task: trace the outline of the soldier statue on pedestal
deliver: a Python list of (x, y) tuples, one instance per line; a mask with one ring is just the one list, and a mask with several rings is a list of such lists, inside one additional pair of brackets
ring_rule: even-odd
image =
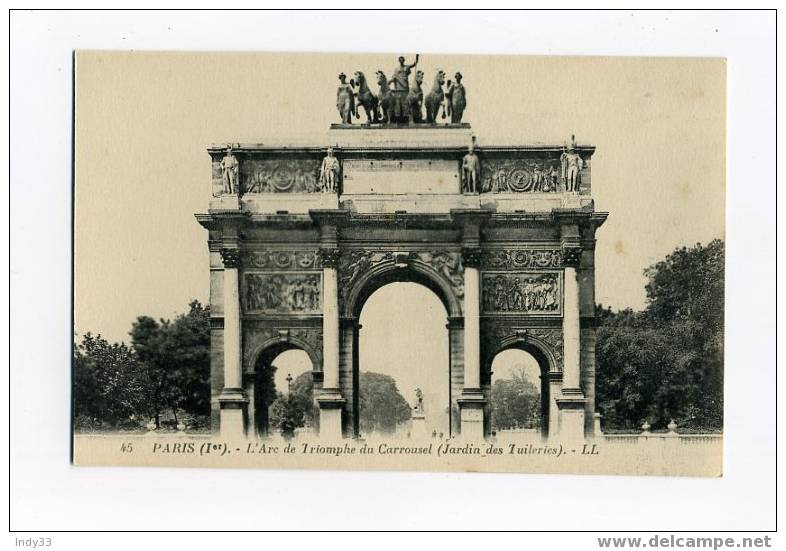
[(580, 155), (576, 152), (575, 136), (571, 136), (571, 142), (570, 147), (566, 145), (561, 156), (561, 161), (562, 181), (566, 192), (579, 192), (580, 172), (583, 167), (583, 160)]
[(228, 145), (225, 156), (222, 159), (220, 163), (220, 167), (222, 171), (223, 189), (223, 194), (239, 194), (238, 178), (239, 172), (239, 162), (233, 154), (233, 150), (231, 145)]
[(479, 189), (480, 175), (480, 164), (478, 156), (474, 151), (474, 143), (471, 143), (469, 147), (468, 152), (464, 157), (462, 161), (462, 168), (461, 172), (462, 178), (462, 191), (465, 193), (477, 193), (481, 190)]
[(328, 147), (326, 156), (323, 160), (320, 168), (319, 177), (319, 182), (322, 193), (333, 193), (337, 192), (337, 185), (339, 180), (340, 164), (338, 160), (333, 154), (333, 147)]

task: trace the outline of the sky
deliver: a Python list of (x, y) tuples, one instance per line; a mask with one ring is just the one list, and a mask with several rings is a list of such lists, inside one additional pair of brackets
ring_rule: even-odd
[[(209, 143), (307, 141), (326, 145), (328, 124), (336, 122), (335, 93), (338, 72), (392, 70), (399, 55), (103, 52), (78, 52), (76, 60), (75, 211), (75, 331), (100, 333), (111, 341), (127, 340), (132, 321), (141, 314), (169, 318), (185, 311), (191, 298), (208, 302), (208, 264), (207, 233), (193, 217), (206, 211), (210, 193), (210, 159), (205, 149)], [(463, 119), (471, 124), (480, 146), (495, 144), (562, 143), (574, 133), (578, 141), (598, 147), (592, 161), (592, 190), (597, 210), (611, 213), (596, 237), (596, 301), (617, 309), (645, 307), (643, 270), (677, 247), (724, 237), (725, 143), (725, 65), (722, 60), (690, 58), (460, 56), (422, 53), (418, 67), (425, 71), (428, 85), (437, 69), (462, 73), (469, 103)]]

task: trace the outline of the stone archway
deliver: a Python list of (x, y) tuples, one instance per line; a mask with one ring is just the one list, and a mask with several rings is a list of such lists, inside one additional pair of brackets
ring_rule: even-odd
[[(311, 372), (315, 388), (318, 383), (318, 355), (309, 344), (295, 337), (289, 336), (287, 331), (282, 331), (280, 335), (269, 339), (257, 345), (251, 354), (246, 357), (247, 367), (244, 372), (243, 387), (249, 400), (248, 409), (248, 421), (249, 433), (261, 437), (266, 437), (270, 435), (270, 431), (268, 409), (275, 397), (275, 392), (283, 390), (276, 387), (274, 380), (275, 376), (274, 363), (283, 353), (291, 351), (301, 351), (307, 356), (311, 366)], [(317, 409), (315, 401), (312, 408)], [(318, 414), (313, 417), (318, 418)]]
[(406, 252), (351, 250), (344, 253), (339, 267), (340, 307), (344, 316), (350, 318), (358, 316), (363, 305), (369, 296), (378, 289), (391, 282), (411, 282), (418, 283), (432, 290), (442, 302), (450, 317), (458, 317), (462, 315), (461, 301), (463, 297), (463, 270), (460, 251), (428, 251)]
[(360, 433), (359, 380), (360, 373), (359, 352), (360, 328), (359, 319), (363, 307), (372, 294), (389, 284), (399, 282), (416, 283), (432, 291), (443, 305), (447, 314), (448, 342), (448, 401), (451, 412), (448, 424), (448, 433), (455, 433), (458, 429), (458, 398), (462, 390), (463, 380), (461, 349), (450, 344), (461, 339), (462, 325), (450, 321), (461, 318), (461, 307), (463, 275), (459, 251), (435, 251), (403, 252), (355, 250), (344, 252), (339, 266), (340, 310), (342, 315), (340, 369), (342, 374), (341, 391), (347, 402), (344, 408), (343, 423), (345, 436), (356, 436)]
[(550, 435), (558, 427), (558, 411), (556, 402), (561, 382), (561, 373), (556, 362), (555, 353), (547, 343), (535, 337), (513, 336), (503, 340), (489, 352), (483, 369), (483, 387), (488, 400), (485, 419), (485, 433), (490, 435), (493, 422), (493, 414), (490, 393), (494, 379), (493, 362), (504, 352), (514, 350), (526, 353), (538, 363), (539, 371), (541, 433), (544, 438)]
[[(244, 372), (254, 372), (258, 344), (286, 331), (310, 345), (320, 410), (320, 437), (331, 439), (357, 435), (356, 427), (358, 315), (363, 303), (375, 290), (392, 281), (411, 281), (425, 285), (440, 297), (448, 313), (452, 433), (461, 433), (462, 438), (481, 440), (487, 432), (488, 363), (498, 349), (518, 345), (540, 350), (549, 361), (549, 430), (573, 441), (592, 434), (595, 375), (595, 234), (608, 215), (595, 210), (591, 192), (591, 159), (595, 147), (573, 144), (568, 154), (563, 145), (511, 144), (476, 148), (469, 125), (441, 128), (333, 128), (330, 162), (339, 169), (336, 189), (325, 193), (307, 182), (318, 177), (327, 151), (324, 144), (280, 147), (248, 143), (236, 150), (242, 193), (222, 193), (222, 163), (228, 153), (221, 147), (210, 147), (214, 193), (207, 212), (196, 217), (209, 232), (211, 319), (211, 376), (213, 418), (227, 437), (242, 437), (247, 431), (248, 396), (243, 387)], [(559, 169), (569, 158), (582, 160), (578, 188), (559, 182)], [(467, 158), (478, 167), (480, 188), (470, 191), (463, 186)], [(290, 186), (266, 185), (272, 173)]]

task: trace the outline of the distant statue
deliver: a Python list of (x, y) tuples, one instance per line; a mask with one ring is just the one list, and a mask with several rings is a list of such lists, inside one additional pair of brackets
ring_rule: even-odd
[(423, 71), (417, 71), (409, 91), (408, 99), (409, 105), (409, 112), (413, 123), (423, 123), (422, 107), (424, 97), (422, 89), (422, 86), (424, 75)]
[(468, 152), (463, 158), (462, 163), (462, 191), (466, 193), (477, 193), (479, 190), (480, 174), (480, 164), (478, 156), (474, 151), (474, 145), (470, 144)]
[(464, 110), (466, 106), (466, 92), (464, 87), (461, 83), (463, 77), (460, 72), (454, 74), (455, 82), (451, 84), (448, 80), (448, 89), (446, 94), (448, 115), (451, 117), (451, 123), (456, 124), (461, 123)]
[(223, 189), (223, 193), (228, 194), (235, 194), (239, 193), (238, 181), (239, 177), (239, 160), (233, 155), (233, 151), (231, 145), (227, 147), (225, 156), (221, 159), (220, 166), (222, 171)]
[(580, 179), (580, 172), (583, 167), (583, 160), (580, 155), (576, 152), (575, 137), (571, 136), (571, 145), (565, 147), (561, 156), (561, 163), (562, 181), (566, 192), (578, 192), (578, 188)]
[(326, 156), (323, 160), (320, 168), (319, 177), (319, 181), (322, 192), (327, 193), (335, 193), (337, 190), (337, 184), (339, 179), (340, 167), (338, 159), (334, 156), (332, 147), (328, 147)]
[(338, 77), (340, 81), (340, 84), (337, 89), (337, 97), (336, 101), (337, 108), (341, 117), (342, 124), (351, 124), (353, 115), (355, 114), (354, 92), (352, 86), (346, 82), (346, 75), (342, 72)]
[(368, 123), (375, 123), (379, 122), (379, 100), (370, 89), (365, 76), (363, 72), (358, 71), (354, 73), (354, 78), (351, 82), (358, 88), (357, 95), (357, 104), (355, 108), (356, 117), (360, 118), (359, 107), (362, 106), (366, 113)]
[(409, 122), (410, 117), (408, 100), (409, 92), (409, 76), (412, 69), (417, 65), (419, 58), (419, 54), (417, 54), (415, 60), (412, 64), (406, 65), (404, 55), (398, 58), (399, 64), (393, 71), (388, 84), (393, 84), (392, 103), (392, 107), (390, 117), (390, 122)]
[(437, 71), (431, 91), (425, 96), (426, 114), (426, 122), (432, 124), (436, 123), (438, 113), (441, 105), (443, 108), (442, 119), (446, 117), (444, 110), (444, 92), (442, 87), (445, 82), (445, 75), (444, 71)]
[(416, 399), (415, 404), (414, 411), (422, 413), (423, 411), (423, 394), (420, 388), (416, 388), (415, 391)]
[(379, 122), (386, 123), (391, 122), (391, 117), (393, 109), (393, 104), (395, 100), (389, 86), (388, 81), (383, 71), (377, 71), (376, 74), (379, 87), (379, 92), (377, 96), (378, 101), (378, 105), (381, 111), (381, 116)]

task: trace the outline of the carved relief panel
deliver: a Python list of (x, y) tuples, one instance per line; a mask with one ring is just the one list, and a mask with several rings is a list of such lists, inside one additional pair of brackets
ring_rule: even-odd
[(561, 162), (557, 159), (487, 159), (482, 161), (481, 172), (481, 192), (488, 193), (550, 193), (564, 191), (564, 186), (561, 181)]
[(482, 307), (483, 313), (507, 313), (560, 316), (562, 312), (561, 272), (483, 272), (481, 284)]
[(317, 250), (295, 251), (281, 251), (275, 250), (253, 251), (245, 252), (243, 259), (244, 268), (256, 268), (270, 270), (321, 270), (322, 266), (321, 259)]
[(240, 171), (242, 188), (244, 193), (314, 193), (319, 191), (319, 177), (320, 161), (316, 159), (248, 159), (241, 162)]
[(243, 251), (242, 259), (243, 273), (242, 302), (245, 313), (280, 313), (311, 314), (321, 312), (321, 260), (316, 250), (252, 250)]
[(243, 299), (244, 311), (250, 313), (321, 313), (321, 276), (317, 274), (279, 273), (268, 273), (250, 272), (243, 275), (244, 286)]
[(504, 249), (500, 250), (484, 250), (481, 259), (481, 269), (517, 269), (558, 268), (562, 267), (562, 255), (560, 249)]

